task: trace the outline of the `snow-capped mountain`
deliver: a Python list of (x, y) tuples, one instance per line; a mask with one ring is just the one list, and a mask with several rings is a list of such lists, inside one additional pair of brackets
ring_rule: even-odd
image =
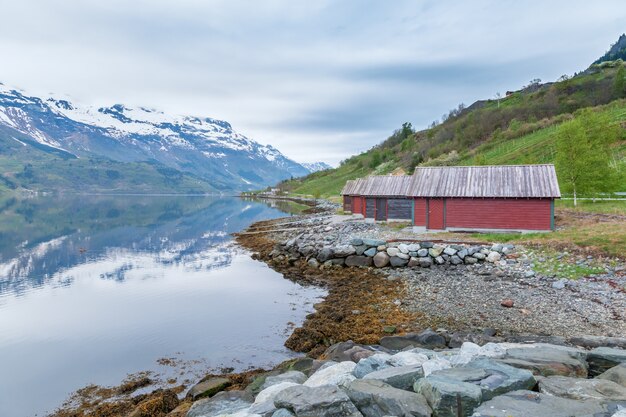
[(306, 163), (301, 163), (301, 165), (307, 169), (310, 173), (321, 171), (332, 168), (333, 167), (324, 162), (318, 161), (320, 162)]
[(76, 105), (67, 100), (51, 97), (43, 98), (31, 96), (0, 84), (0, 129), (17, 131), (31, 138), (44, 149), (49, 148), (74, 155), (79, 158), (98, 156), (121, 162), (153, 161), (179, 171), (191, 174), (208, 182), (219, 190), (247, 190), (261, 188), (287, 178), (305, 175), (311, 171), (285, 156), (270, 145), (262, 145), (236, 132), (229, 123), (206, 117), (182, 116), (171, 116), (159, 111), (142, 107), (130, 108), (120, 104), (99, 108)]

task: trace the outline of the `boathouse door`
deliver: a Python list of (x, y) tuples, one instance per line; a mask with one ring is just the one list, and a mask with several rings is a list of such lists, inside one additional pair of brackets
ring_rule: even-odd
[(444, 199), (431, 198), (428, 201), (427, 229), (440, 230), (445, 229), (445, 203)]

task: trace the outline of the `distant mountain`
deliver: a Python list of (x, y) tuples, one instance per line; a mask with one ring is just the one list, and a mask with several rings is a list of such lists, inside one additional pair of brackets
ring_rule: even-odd
[(320, 161), (321, 162), (305, 163), (301, 163), (301, 165), (307, 169), (310, 173), (312, 173), (329, 169), (333, 168), (329, 164)]
[(614, 61), (618, 59), (626, 60), (626, 34), (622, 34), (618, 39), (618, 41), (614, 44), (611, 47), (605, 54), (592, 64), (599, 64), (603, 62), (610, 61)]
[[(189, 175), (210, 185), (212, 189), (220, 191), (259, 189), (287, 178), (303, 176), (310, 172), (307, 168), (288, 158), (272, 146), (260, 144), (236, 132), (229, 123), (206, 117), (184, 116), (171, 116), (158, 111), (142, 107), (130, 108), (121, 104), (99, 108), (76, 105), (67, 100), (52, 97), (41, 98), (28, 95), (0, 84), (0, 133), (19, 141), (23, 146), (36, 147), (39, 151), (66, 158), (106, 160), (119, 163), (150, 164), (166, 168), (176, 175)], [(25, 164), (28, 160), (14, 161)], [(18, 140), (18, 135), (25, 140)]]

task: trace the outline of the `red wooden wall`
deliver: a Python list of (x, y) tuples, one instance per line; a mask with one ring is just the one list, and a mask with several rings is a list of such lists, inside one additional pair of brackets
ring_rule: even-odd
[(413, 222), (415, 226), (426, 226), (426, 198), (419, 198), (414, 200), (414, 222)]
[(428, 229), (441, 230), (446, 227), (446, 215), (445, 210), (446, 208), (445, 203), (443, 198), (430, 198), (427, 205), (428, 209), (427, 226)]
[(446, 201), (446, 227), (457, 228), (489, 229), (534, 230), (551, 230), (551, 199), (493, 199), (449, 198)]

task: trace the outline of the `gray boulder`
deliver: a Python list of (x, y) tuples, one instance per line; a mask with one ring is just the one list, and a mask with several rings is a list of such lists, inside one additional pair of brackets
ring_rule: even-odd
[(612, 368), (597, 376), (596, 379), (602, 379), (611, 381), (616, 383), (626, 388), (626, 363), (621, 364), (616, 366)]
[[(483, 400), (488, 400), (498, 395), (508, 392), (524, 389), (531, 389), (536, 385), (536, 381), (533, 375), (530, 371), (509, 366), (493, 360), (485, 358), (479, 358), (473, 360), (464, 367), (467, 369), (481, 370), (486, 373), (486, 377), (472, 381), (481, 388), (482, 392)], [(444, 373), (449, 370), (436, 371), (436, 373), (440, 372)]]
[(415, 267), (419, 266), (419, 261), (417, 257), (412, 256), (409, 261), (407, 265), (409, 267)]
[(355, 246), (355, 254), (358, 255), (362, 255), (368, 250), (368, 246), (364, 245), (358, 245), (360, 246)]
[(384, 353), (379, 353), (366, 358), (360, 360), (354, 370), (353, 375), (358, 378), (362, 378), (366, 375), (373, 372), (383, 369), (391, 367), (391, 365), (387, 362), (391, 357), (391, 355)]
[(390, 247), (386, 249), (387, 254), (391, 257), (394, 257), (399, 256), (397, 255), (401, 253), (400, 250), (396, 247)]
[(484, 260), (486, 259), (486, 255), (480, 252), (476, 252), (471, 256), (479, 260)]
[(293, 370), (278, 375), (268, 376), (260, 389), (264, 389), (277, 384), (285, 382), (291, 382), (301, 384), (305, 382), (308, 377), (302, 372)]
[(192, 388), (190, 388), (186, 395), (189, 398), (193, 400), (199, 399), (199, 398), (212, 396), (217, 393), (223, 390), (231, 384), (230, 380), (226, 378), (218, 377), (213, 377), (195, 384)]
[(591, 349), (599, 347), (615, 347), (619, 348), (626, 349), (626, 338), (622, 337), (593, 336), (590, 335), (586, 335), (582, 336), (576, 336), (568, 338), (568, 342), (573, 345)]
[(274, 404), (277, 409), (283, 408), (292, 412), (298, 417), (362, 417), (362, 415), (351, 401), (345, 392), (336, 386), (325, 385), (317, 387), (297, 386), (291, 387), (284, 390), (277, 394), (274, 400)]
[(464, 263), (469, 265), (476, 264), (478, 261), (478, 259), (472, 256), (469, 256), (469, 255), (464, 258)]
[(248, 408), (252, 405), (254, 399), (251, 394), (243, 391), (227, 391), (221, 392), (210, 398), (202, 399), (193, 403), (186, 415), (186, 417), (201, 417), (235, 413)]
[(352, 255), (356, 253), (356, 249), (351, 245), (339, 245), (341, 246), (337, 246), (333, 249), (334, 255), (334, 257), (341, 258), (343, 258)]
[(454, 255), (450, 257), (450, 263), (454, 265), (458, 265), (462, 263), (463, 263), (462, 259), (456, 255)]
[(493, 251), (487, 255), (486, 260), (491, 263), (493, 263), (497, 262), (501, 259), (501, 255), (499, 252)]
[(355, 266), (368, 267), (372, 265), (372, 258), (365, 256), (351, 255), (346, 258), (345, 259), (345, 265), (351, 267)]
[(605, 400), (626, 401), (626, 388), (612, 381), (600, 379), (586, 379), (557, 376), (553, 376), (539, 379), (539, 392), (549, 395), (577, 400)]
[(388, 349), (397, 350), (401, 350), (411, 346), (416, 347), (420, 347), (432, 349), (446, 347), (446, 338), (430, 329), (428, 329), (418, 333), (411, 333), (401, 336), (391, 336), (383, 337), (380, 341), (380, 345)]
[(431, 417), (431, 410), (424, 397), (416, 393), (395, 388), (379, 380), (355, 380), (346, 387), (346, 392), (352, 401), (365, 417), (403, 416), (410, 417)]
[(417, 256), (420, 257), (424, 257), (429, 256), (429, 253), (428, 249), (422, 248), (417, 251)]
[(423, 268), (429, 268), (432, 266), (433, 262), (432, 258), (428, 257), (419, 257), (418, 260), (419, 266)]
[(459, 250), (456, 254), (460, 259), (464, 259), (465, 257), (469, 255), (469, 254), (468, 250), (464, 248), (464, 249)]
[(450, 246), (448, 246), (443, 250), (443, 254), (444, 253), (451, 256), (456, 254), (457, 252), (458, 251), (454, 248)]
[(475, 410), (473, 417), (560, 417), (610, 417), (617, 408), (614, 404), (604, 404), (594, 401), (579, 401), (547, 395), (530, 391), (521, 390), (495, 397), (491, 400), (484, 403)]
[(323, 263), (333, 258), (333, 252), (332, 248), (328, 247), (324, 247), (319, 251), (317, 256), (317, 260)]
[(602, 347), (593, 349), (589, 353), (587, 359), (589, 366), (589, 372), (591, 376), (596, 376), (621, 363), (626, 363), (626, 350), (616, 348)]
[(434, 245), (434, 243), (433, 242), (425, 241), (420, 243), (420, 247), (430, 249), (428, 248), (432, 248)]
[(402, 267), (407, 265), (408, 264), (408, 260), (406, 259), (404, 259), (398, 256), (392, 256), (390, 259), (390, 265), (393, 267)]
[(381, 268), (386, 266), (389, 265), (390, 259), (386, 252), (378, 252), (373, 258), (374, 265), (378, 268)]
[(363, 244), (370, 247), (376, 247), (386, 245), (386, 241), (382, 240), (370, 239), (362, 239)]
[(295, 417), (295, 415), (290, 411), (286, 409), (282, 408), (281, 409), (277, 409), (271, 416), (272, 417)]
[[(462, 382), (442, 376), (431, 375), (416, 382), (414, 388), (415, 392), (421, 394), (426, 398), (428, 405), (432, 408), (434, 417), (453, 417), (462, 416), (467, 417), (471, 416), (474, 410), (482, 402), (482, 393), (481, 388), (470, 382)], [(461, 405), (461, 410), (458, 410), (459, 401)]]
[(362, 239), (358, 238), (355, 238), (350, 241), (350, 244), (356, 247), (356, 246), (360, 246), (365, 244), (364, 243)]
[(369, 373), (362, 378), (365, 380), (377, 380), (382, 381), (396, 388), (406, 390), (410, 390), (416, 381), (424, 376), (424, 372), (421, 365), (409, 365), (411, 366), (390, 367)]
[(555, 375), (587, 378), (587, 364), (585, 360), (586, 352), (578, 349), (554, 345), (539, 344), (534, 346), (508, 349), (505, 358), (501, 360), (504, 363), (519, 368), (527, 369), (531, 371), (536, 375), (549, 376)]
[(363, 252), (363, 255), (370, 257), (374, 257), (377, 253), (377, 249), (375, 248), (369, 248)]

